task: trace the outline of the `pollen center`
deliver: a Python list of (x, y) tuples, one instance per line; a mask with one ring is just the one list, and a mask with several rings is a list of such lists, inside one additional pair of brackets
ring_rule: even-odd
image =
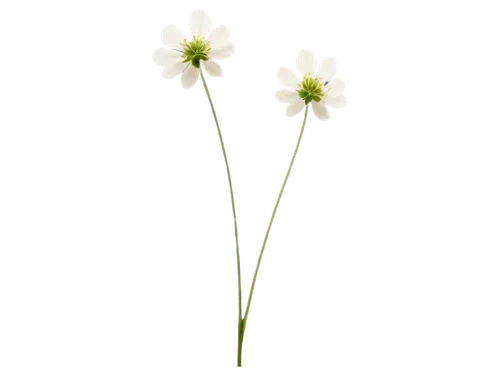
[(308, 104), (313, 101), (319, 102), (321, 98), (324, 94), (323, 90), (324, 84), (319, 78), (314, 76), (310, 73), (309, 73), (304, 76), (302, 81), (299, 87), (298, 95), (304, 100), (306, 104)]
[(183, 62), (191, 62), (196, 68), (200, 68), (200, 61), (206, 61), (210, 58), (208, 56), (211, 50), (210, 43), (200, 36), (194, 36), (189, 42), (186, 38), (181, 44), (183, 48)]

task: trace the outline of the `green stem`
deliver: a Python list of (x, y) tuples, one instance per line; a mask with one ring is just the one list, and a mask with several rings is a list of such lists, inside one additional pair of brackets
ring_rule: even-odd
[(243, 349), (242, 345), (243, 341), (241, 337), (244, 331), (242, 328), (241, 319), (243, 315), (243, 277), (241, 257), (240, 226), (239, 215), (236, 203), (236, 188), (234, 182), (233, 168), (231, 165), (231, 159), (229, 156), (229, 152), (224, 135), (224, 129), (220, 120), (215, 103), (214, 95), (205, 76), (202, 72), (200, 78), (202, 87), (206, 97), (212, 118), (215, 134), (219, 148), (222, 165), (224, 168), (224, 175), (226, 182), (227, 196), (229, 203), (229, 210), (231, 214), (231, 221), (233, 228), (233, 245), (235, 254), (236, 282), (238, 286), (236, 297), (236, 312), (237, 316), (236, 321), (237, 325), (236, 330), (236, 350), (237, 368), (239, 364), (243, 367)]
[[(244, 347), (245, 336), (248, 330), (248, 322), (254, 304), (257, 285), (260, 275), (260, 269), (263, 267), (268, 245), (271, 241), (271, 235), (275, 225), (278, 220), (278, 214), (289, 184), (291, 178), (295, 172), (295, 168), (302, 146), (309, 121), (309, 117), (311, 112), (311, 105), (307, 104), (304, 110), (304, 113), (295, 137), (295, 143), (287, 165), (271, 207), (271, 213), (268, 218), (264, 229), (264, 233), (260, 242), (259, 248), (257, 250), (257, 259), (253, 266), (251, 281), (248, 286), (247, 293), (245, 300), (245, 313), (243, 317), (245, 324), (245, 330), (242, 338), (243, 342), (240, 346)], [(248, 306), (248, 301), (249, 295), (251, 300), (250, 306)]]

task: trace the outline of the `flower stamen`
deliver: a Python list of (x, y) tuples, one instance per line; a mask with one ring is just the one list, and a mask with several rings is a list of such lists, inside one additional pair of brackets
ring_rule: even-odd
[(200, 68), (200, 61), (205, 61), (209, 60), (209, 54), (211, 50), (210, 42), (205, 40), (202, 36), (194, 36), (192, 40), (188, 41), (186, 38), (181, 44), (183, 48), (183, 53), (182, 57), (184, 62), (191, 62), (194, 67)]
[(310, 72), (304, 76), (302, 81), (299, 87), (298, 95), (305, 101), (306, 105), (313, 101), (319, 102), (324, 94), (323, 89), (324, 85), (320, 78), (313, 76)]

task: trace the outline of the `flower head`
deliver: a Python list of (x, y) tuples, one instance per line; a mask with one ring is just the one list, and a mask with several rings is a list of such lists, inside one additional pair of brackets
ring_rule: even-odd
[(285, 86), (293, 90), (281, 89), (276, 92), (276, 99), (281, 102), (289, 104), (286, 110), (286, 114), (291, 117), (296, 115), (301, 112), (304, 107), (310, 103), (316, 116), (321, 120), (328, 120), (330, 116), (329, 112), (325, 105), (337, 108), (345, 107), (346, 99), (342, 94), (346, 84), (340, 79), (332, 79), (337, 70), (337, 62), (332, 58), (327, 58), (321, 62), (318, 70), (315, 56), (310, 50), (302, 50), (297, 57), (297, 67), (301, 77), (300, 79), (291, 69), (284, 67), (280, 68), (277, 73), (278, 80)]
[(191, 36), (186, 38), (181, 30), (172, 25), (165, 27), (162, 33), (162, 37), (164, 44), (169, 48), (161, 48), (155, 51), (153, 55), (153, 59), (155, 63), (163, 67), (163, 78), (170, 79), (175, 77), (182, 73), (181, 81), (183, 88), (190, 88), (194, 86), (198, 79), (199, 73), (201, 66), (213, 77), (222, 77), (222, 70), (219, 64), (212, 59), (225, 59), (232, 55), (234, 51), (234, 46), (229, 40), (230, 30), (225, 26), (218, 26), (206, 37), (210, 29), (210, 19), (207, 13), (202, 10), (195, 10), (190, 17), (190, 26)]

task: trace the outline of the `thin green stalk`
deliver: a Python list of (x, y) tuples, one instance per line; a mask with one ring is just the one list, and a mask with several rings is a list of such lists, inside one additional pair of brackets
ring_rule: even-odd
[(241, 257), (240, 226), (239, 214), (236, 203), (236, 188), (234, 182), (233, 168), (231, 164), (231, 159), (229, 156), (229, 152), (224, 135), (224, 129), (220, 120), (215, 103), (214, 95), (205, 76), (202, 72), (200, 78), (202, 87), (208, 102), (208, 106), (212, 115), (212, 122), (219, 147), (220, 155), (224, 169), (224, 175), (226, 182), (227, 195), (229, 203), (229, 210), (231, 214), (231, 221), (233, 228), (233, 244), (235, 255), (237, 292), (236, 297), (236, 312), (237, 316), (236, 320), (237, 326), (235, 329), (236, 339), (236, 367), (241, 364), (243, 368), (243, 341), (240, 336), (244, 334), (243, 325), (241, 319), (243, 315), (243, 277)]
[[(307, 104), (304, 110), (304, 113), (295, 137), (295, 143), (287, 165), (276, 194), (274, 198), (269, 217), (267, 220), (263, 235), (257, 253), (257, 259), (253, 265), (251, 281), (248, 287), (245, 302), (245, 312), (243, 318), (245, 325), (244, 333), (241, 338), (243, 341), (241, 345), (245, 347), (245, 336), (248, 330), (248, 322), (254, 304), (257, 285), (260, 275), (260, 271), (264, 264), (264, 257), (266, 256), (267, 248), (271, 240), (271, 235), (275, 225), (278, 220), (278, 214), (292, 176), (295, 172), (295, 168), (305, 136), (306, 131), (309, 124), (309, 117), (311, 113), (311, 105)], [(248, 301), (249, 295), (251, 300), (250, 306), (248, 306)]]

